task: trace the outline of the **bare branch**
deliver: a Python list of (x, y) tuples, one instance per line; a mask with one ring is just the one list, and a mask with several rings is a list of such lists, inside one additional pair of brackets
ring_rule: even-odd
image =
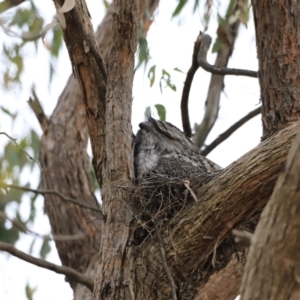
[(27, 151), (20, 146), (19, 145), (16, 141), (18, 139), (13, 138), (6, 133), (4, 132), (0, 132), (0, 136), (1, 134), (7, 136), (18, 148), (26, 154), (29, 159), (33, 161), (39, 166), (40, 170), (42, 170), (41, 166), (38, 160), (34, 159)]
[(46, 269), (56, 272), (56, 273), (65, 275), (77, 282), (84, 285), (85, 286), (91, 291), (93, 291), (94, 284), (92, 279), (78, 272), (71, 268), (54, 264), (41, 259), (36, 258), (21, 251), (17, 249), (8, 243), (0, 242), (0, 249), (1, 251), (5, 251), (18, 258), (27, 262)]
[(167, 263), (167, 261), (165, 251), (163, 246), (163, 242), (161, 236), (160, 230), (158, 228), (157, 230), (157, 237), (159, 248), (161, 259), (164, 270), (165, 271), (170, 285), (172, 297), (172, 300), (177, 300), (176, 290), (176, 286)]
[(230, 127), (217, 138), (209, 145), (204, 148), (201, 152), (202, 155), (205, 156), (207, 155), (214, 149), (229, 137), (238, 129), (248, 121), (254, 117), (261, 113), (261, 106), (260, 106), (249, 113)]
[(207, 53), (209, 48), (211, 44), (212, 39), (209, 35), (200, 33), (201, 40), (201, 44), (199, 52), (197, 57), (199, 65), (205, 70), (214, 74), (221, 75), (229, 75), (244, 76), (256, 78), (258, 77), (258, 73), (257, 71), (253, 71), (241, 69), (221, 68), (211, 65), (207, 62)]
[(52, 194), (57, 196), (63, 200), (67, 202), (70, 202), (74, 204), (90, 210), (95, 211), (101, 214), (102, 216), (102, 210), (98, 208), (92, 207), (84, 204), (70, 197), (66, 196), (59, 192), (54, 190), (38, 190), (30, 188), (18, 186), (10, 184), (0, 183), (0, 188), (5, 188), (3, 189), (11, 188), (25, 191), (32, 192), (36, 194), (46, 195), (47, 194)]
[(193, 79), (195, 74), (199, 67), (199, 65), (197, 59), (197, 54), (199, 50), (200, 46), (201, 40), (200, 36), (198, 36), (195, 42), (194, 47), (192, 59), (192, 64), (189, 70), (188, 70), (182, 93), (181, 102), (181, 113), (183, 130), (185, 134), (188, 138), (192, 136), (192, 132), (190, 123), (188, 107), (189, 95)]
[(43, 131), (44, 133), (47, 128), (48, 128), (49, 122), (49, 121), (46, 115), (45, 114), (40, 102), (37, 96), (34, 88), (32, 88), (32, 91), (34, 98), (33, 100), (30, 96), (28, 103), (32, 110), (36, 116), (38, 120)]
[(29, 229), (25, 224), (17, 220), (14, 220), (10, 218), (2, 211), (0, 211), (0, 218), (3, 220), (7, 220), (17, 229), (22, 232), (30, 234), (33, 236), (46, 240), (51, 241), (51, 240), (58, 241), (67, 241), (83, 239), (85, 235), (84, 234), (83, 232), (78, 232), (77, 234), (69, 235), (56, 235), (52, 234), (52, 238), (50, 235), (42, 235)]
[[(207, 98), (205, 104), (205, 112), (202, 120), (200, 124), (195, 126), (195, 133), (193, 137), (193, 142), (201, 149), (204, 144), (207, 137), (210, 132), (215, 124), (218, 117), (221, 95), (224, 88), (224, 76), (217, 75), (215, 74), (211, 74), (211, 78), (207, 94)], [(217, 31), (218, 33), (218, 37), (220, 40), (220, 32), (222, 32), (222, 37), (225, 36), (226, 40), (221, 42), (223, 43), (222, 48), (218, 51), (214, 66), (219, 67), (226, 68), (228, 64), (230, 58), (233, 52), (235, 43), (237, 37), (238, 31), (240, 24), (239, 20), (229, 25), (229, 16), (227, 16), (227, 23), (222, 25), (220, 24)], [(233, 14), (240, 8), (236, 4), (234, 9)], [(202, 34), (197, 37), (201, 40)]]

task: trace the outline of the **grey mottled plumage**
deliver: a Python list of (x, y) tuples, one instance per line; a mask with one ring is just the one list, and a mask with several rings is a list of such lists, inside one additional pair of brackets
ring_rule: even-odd
[(193, 174), (201, 175), (217, 171), (221, 169), (218, 165), (214, 163), (205, 157), (201, 156), (198, 148), (185, 136), (183, 132), (173, 125), (167, 122), (156, 120), (150, 117), (149, 117), (147, 121), (139, 124), (140, 128), (135, 139), (135, 170), (137, 179), (141, 179), (146, 175), (153, 172), (159, 174), (166, 175), (170, 177), (178, 177), (182, 178), (186, 176), (189, 177)]

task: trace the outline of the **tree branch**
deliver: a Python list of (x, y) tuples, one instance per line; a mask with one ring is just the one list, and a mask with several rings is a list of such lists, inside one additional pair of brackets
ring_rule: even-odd
[(78, 201), (77, 200), (70, 197), (66, 196), (59, 192), (54, 190), (38, 190), (26, 187), (23, 187), (10, 184), (6, 184), (2, 182), (0, 184), (0, 188), (7, 189), (7, 188), (11, 188), (19, 190), (27, 191), (28, 192), (32, 192), (36, 194), (46, 195), (49, 194), (55, 195), (62, 199), (64, 201), (72, 203), (84, 208), (100, 213), (102, 216), (102, 211), (101, 209), (86, 205), (85, 204)]
[(69, 235), (56, 235), (52, 234), (52, 238), (50, 235), (42, 235), (29, 229), (25, 224), (17, 220), (12, 219), (7, 216), (3, 211), (0, 211), (0, 217), (3, 221), (7, 220), (17, 229), (22, 232), (30, 234), (33, 236), (49, 241), (53, 240), (56, 241), (71, 241), (81, 239), (85, 238), (84, 237), (84, 233), (82, 232), (78, 232), (77, 234)]
[(46, 269), (56, 272), (56, 273), (65, 275), (70, 278), (79, 283), (89, 288), (90, 291), (93, 291), (94, 284), (92, 279), (78, 272), (71, 268), (54, 264), (41, 259), (36, 258), (21, 251), (17, 249), (8, 243), (0, 242), (0, 250), (5, 251), (18, 258), (27, 262)]
[[(202, 120), (200, 124), (195, 126), (195, 133), (193, 137), (193, 142), (201, 149), (204, 144), (206, 139), (208, 135), (212, 129), (218, 117), (219, 109), (220, 105), (221, 93), (224, 88), (224, 76), (217, 75), (215, 74), (211, 74), (211, 78), (207, 94), (207, 98), (205, 104), (205, 112)], [(226, 18), (226, 23), (219, 26), (217, 31), (218, 33), (218, 39), (220, 35), (219, 32), (222, 32), (222, 36), (226, 36), (226, 41), (224, 41), (221, 48), (218, 52), (214, 65), (217, 67), (227, 67), (230, 58), (233, 52), (235, 43), (237, 37), (240, 24), (239, 20), (229, 25), (229, 21), (230, 16), (228, 15)], [(236, 4), (232, 14), (233, 16), (239, 9), (239, 5)], [(198, 38), (201, 40), (201, 32)]]
[(188, 70), (182, 93), (181, 102), (181, 113), (183, 130), (185, 134), (188, 138), (192, 136), (192, 131), (190, 123), (188, 106), (189, 96), (190, 91), (193, 79), (195, 74), (199, 67), (199, 65), (197, 59), (197, 54), (199, 50), (201, 41), (200, 36), (198, 36), (195, 42), (194, 47), (192, 59), (192, 64), (189, 70)]
[(6, 133), (4, 132), (0, 132), (0, 135), (4, 135), (8, 137), (18, 148), (26, 154), (29, 159), (33, 161), (39, 166), (40, 170), (42, 170), (41, 166), (38, 160), (35, 159), (24, 149), (16, 142), (18, 140), (14, 138), (13, 138)]
[(253, 71), (241, 69), (221, 68), (211, 65), (207, 62), (207, 53), (209, 48), (211, 44), (212, 39), (209, 35), (200, 33), (201, 43), (200, 49), (197, 56), (198, 62), (201, 67), (205, 70), (211, 73), (219, 75), (228, 75), (245, 76), (249, 77), (256, 78), (258, 77), (258, 73), (257, 71)]
[(34, 99), (33, 99), (30, 97), (28, 101), (28, 103), (35, 115), (44, 133), (46, 129), (47, 129), (49, 125), (49, 121), (46, 115), (45, 114), (41, 104), (38, 98), (34, 89), (33, 87), (32, 91)]
[(238, 129), (248, 121), (254, 117), (261, 113), (261, 106), (260, 106), (249, 113), (241, 119), (235, 123), (224, 132), (223, 133), (219, 135), (219, 137), (214, 140), (210, 145), (206, 146), (205, 147), (201, 152), (202, 155), (205, 156), (209, 154), (212, 151), (219, 145), (228, 138)]
[(300, 246), (299, 234), (300, 230), (300, 192), (299, 188), (300, 176), (300, 135), (298, 134), (290, 149), (284, 169), (277, 180), (276, 185), (266, 207), (262, 213), (260, 220), (252, 239), (241, 287), (241, 299), (245, 300), (250, 299), (297, 299), (299, 295), (298, 275), (299, 269), (300, 254), (299, 250)]

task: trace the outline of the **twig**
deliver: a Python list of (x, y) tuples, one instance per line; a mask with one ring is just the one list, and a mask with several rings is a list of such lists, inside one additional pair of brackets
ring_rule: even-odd
[(241, 69), (220, 68), (209, 64), (207, 61), (207, 53), (209, 48), (211, 44), (212, 39), (209, 35), (200, 33), (201, 42), (200, 49), (197, 56), (198, 62), (201, 67), (205, 70), (214, 74), (221, 75), (227, 75), (246, 76), (256, 78), (258, 77), (258, 73), (257, 71), (253, 71)]
[(4, 132), (0, 132), (0, 134), (7, 136), (18, 148), (26, 154), (29, 159), (35, 162), (39, 166), (40, 170), (42, 170), (41, 166), (38, 160), (34, 159), (27, 151), (20, 146), (19, 145), (16, 141), (18, 139), (13, 138), (6, 133)]
[(235, 237), (235, 242), (241, 245), (245, 246), (249, 248), (251, 246), (252, 234), (250, 232), (246, 231), (242, 231), (234, 229), (232, 232)]
[(84, 204), (70, 197), (64, 195), (57, 191), (53, 190), (38, 190), (25, 187), (18, 186), (10, 184), (0, 183), (0, 188), (4, 188), (5, 189), (10, 188), (32, 192), (36, 194), (46, 195), (47, 194), (51, 194), (55, 195), (59, 197), (63, 200), (67, 202), (70, 202), (77, 205), (90, 210), (95, 211), (101, 214), (102, 214), (102, 210), (98, 208), (92, 207)]
[(192, 190), (190, 186), (190, 182), (187, 180), (183, 180), (183, 182), (185, 186), (189, 191), (196, 202), (197, 203), (199, 202), (196, 195), (193, 190)]
[(185, 134), (188, 138), (192, 136), (192, 132), (190, 123), (188, 107), (189, 95), (193, 79), (195, 74), (199, 67), (199, 65), (197, 59), (197, 54), (199, 50), (200, 46), (201, 40), (200, 36), (198, 36), (195, 42), (194, 47), (192, 59), (192, 64), (189, 70), (188, 70), (182, 93), (181, 102), (181, 113), (183, 130)]
[(22, 232), (30, 234), (33, 236), (46, 240), (51, 241), (51, 240), (58, 241), (71, 241), (76, 240), (83, 239), (85, 236), (83, 232), (78, 232), (77, 234), (69, 235), (56, 235), (52, 234), (52, 238), (50, 235), (42, 235), (31, 230), (21, 222), (17, 220), (14, 220), (10, 218), (2, 211), (0, 211), (0, 218), (3, 220), (7, 220), (16, 228)]
[(65, 275), (75, 281), (82, 284), (88, 288), (92, 293), (93, 291), (94, 284), (92, 279), (84, 275), (69, 267), (64, 266), (60, 266), (46, 261), (41, 259), (36, 258), (21, 251), (17, 249), (8, 243), (0, 242), (0, 250), (5, 251), (16, 257), (23, 260), (27, 262), (43, 268), (56, 272), (56, 273)]
[(160, 253), (163, 267), (166, 273), (171, 288), (172, 300), (177, 300), (176, 290), (176, 286), (167, 263), (166, 257), (161, 236), (160, 229), (157, 229), (157, 237)]
[(32, 88), (32, 91), (34, 98), (33, 100), (30, 96), (28, 103), (38, 120), (43, 132), (47, 129), (49, 125), (49, 121), (46, 115), (45, 114), (40, 102), (37, 96), (34, 88)]
[(205, 156), (207, 155), (214, 149), (224, 141), (232, 134), (243, 125), (248, 121), (254, 117), (261, 113), (261, 106), (260, 106), (249, 113), (230, 127), (217, 138), (209, 145), (204, 148), (201, 152), (202, 155)]

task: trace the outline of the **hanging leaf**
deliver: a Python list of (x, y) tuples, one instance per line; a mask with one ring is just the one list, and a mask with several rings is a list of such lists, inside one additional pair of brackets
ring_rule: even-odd
[(154, 65), (149, 69), (148, 76), (148, 77), (150, 81), (150, 87), (152, 87), (155, 81), (155, 75), (156, 65)]
[(33, 300), (33, 294), (35, 293), (36, 289), (37, 288), (31, 288), (28, 283), (25, 288), (25, 290), (26, 296), (28, 300)]
[(165, 121), (166, 119), (166, 110), (164, 106), (160, 104), (156, 104), (155, 107), (157, 110), (158, 116), (159, 114), (159, 118), (161, 121)]
[(172, 15), (172, 17), (174, 17), (180, 14), (180, 13), (187, 2), (187, 0), (179, 0), (179, 2), (174, 11)]
[(51, 248), (48, 240), (44, 240), (42, 246), (40, 250), (40, 254), (39, 252), (41, 258), (44, 259), (45, 259), (48, 253), (50, 252)]
[(216, 39), (214, 44), (213, 45), (212, 49), (212, 53), (217, 53), (220, 49), (221, 51), (222, 45), (222, 43), (217, 39)]

